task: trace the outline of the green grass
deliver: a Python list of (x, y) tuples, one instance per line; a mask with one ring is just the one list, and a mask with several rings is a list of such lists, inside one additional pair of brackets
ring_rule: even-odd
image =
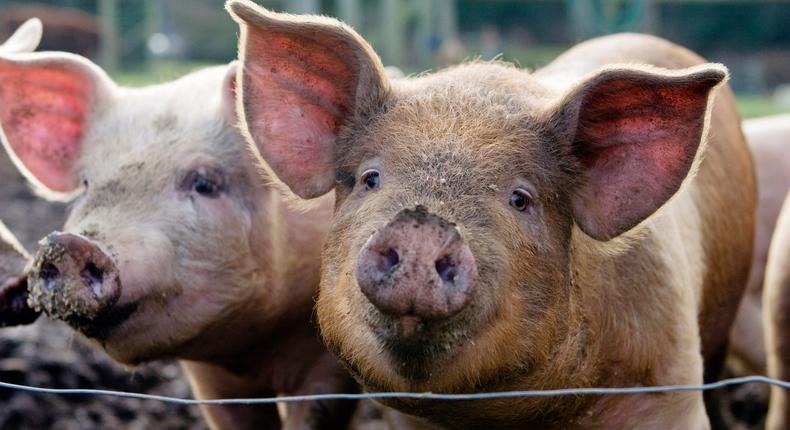
[(125, 86), (137, 87), (165, 82), (175, 79), (197, 69), (208, 66), (215, 65), (210, 63), (167, 61), (155, 62), (150, 68), (125, 70), (118, 73), (113, 74), (112, 77), (118, 84)]
[(549, 63), (562, 53), (568, 49), (568, 46), (537, 45), (528, 47), (510, 46), (505, 48), (503, 54), (503, 59), (512, 62), (521, 67), (525, 67), (532, 70), (542, 67)]
[(757, 96), (737, 96), (737, 102), (738, 110), (743, 118), (748, 118), (772, 115), (780, 113), (785, 113), (790, 112), (790, 106), (784, 106), (777, 104), (771, 97)]

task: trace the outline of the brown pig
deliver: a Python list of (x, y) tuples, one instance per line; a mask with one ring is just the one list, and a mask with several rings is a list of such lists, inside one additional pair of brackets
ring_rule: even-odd
[[(776, 228), (771, 243), (766, 266), (763, 296), (766, 352), (768, 376), (786, 381), (790, 380), (790, 193), (788, 193), (776, 224)], [(766, 430), (782, 430), (790, 428), (790, 397), (786, 389), (772, 386), (769, 411), (766, 423)]]
[[(241, 25), (240, 112), (249, 135), (270, 167), (296, 194), (309, 199), (335, 190), (335, 213), (324, 250), (317, 314), (324, 339), (368, 391), (483, 392), (522, 389), (697, 384), (716, 376), (726, 351), (729, 329), (747, 279), (751, 257), (755, 208), (754, 173), (731, 92), (725, 85), (727, 70), (663, 39), (630, 33), (595, 39), (575, 47), (533, 74), (500, 62), (474, 62), (411, 79), (389, 80), (372, 48), (350, 28), (331, 19), (271, 13), (246, 0), (232, 0), (227, 6)], [(460, 428), (640, 428), (697, 429), (709, 427), (701, 392), (676, 392), (659, 395), (533, 398), (474, 401), (387, 400), (385, 404), (411, 415), (415, 424)]]
[(784, 199), (790, 188), (790, 113), (761, 118), (750, 119), (743, 121), (743, 130), (754, 159), (758, 190), (758, 198), (755, 243), (753, 261), (746, 292), (739, 308), (731, 333), (731, 348), (736, 357), (740, 359), (748, 372), (763, 372), (765, 368), (765, 350), (763, 342), (762, 311), (761, 299), (767, 258), (771, 240)]
[[(333, 204), (331, 196), (308, 205), (301, 202), (279, 183), (260, 177), (259, 161), (249, 152), (237, 128), (234, 107), (235, 64), (204, 69), (172, 82), (143, 88), (123, 88), (114, 84), (98, 66), (79, 56), (52, 52), (21, 55), (0, 55), (0, 118), (5, 144), (22, 173), (47, 197), (73, 201), (63, 232), (51, 234), (41, 242), (30, 273), (30, 303), (52, 317), (62, 319), (103, 348), (115, 360), (130, 365), (165, 357), (179, 358), (199, 399), (354, 391), (356, 385), (333, 355), (324, 349), (311, 315), (319, 277), (320, 252)], [(294, 403), (282, 424), (275, 405), (204, 407), (205, 414), (213, 428), (342, 428), (354, 406), (350, 402)]]

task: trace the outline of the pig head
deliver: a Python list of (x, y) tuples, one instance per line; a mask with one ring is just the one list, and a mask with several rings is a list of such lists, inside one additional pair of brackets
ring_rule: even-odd
[[(722, 91), (714, 108), (711, 96), (726, 78), (726, 70), (662, 39), (626, 34), (590, 41), (567, 52), (549, 66), (532, 74), (502, 63), (472, 63), (411, 79), (389, 80), (372, 48), (347, 26), (327, 18), (283, 15), (265, 11), (248, 1), (234, 0), (227, 5), (241, 26), (240, 61), (241, 117), (256, 148), (274, 171), (296, 194), (308, 199), (335, 190), (336, 210), (325, 248), (317, 313), (324, 339), (368, 390), (466, 392), (576, 387), (697, 383), (703, 381), (703, 361), (713, 375), (726, 348), (727, 333), (748, 273), (754, 216), (754, 176), (730, 92)], [(702, 428), (708, 424), (700, 393), (674, 393), (661, 397), (514, 399), (478, 402), (386, 401), (390, 406), (450, 428)]]
[[(40, 242), (29, 277), (29, 305), (67, 323), (99, 345), (115, 360), (131, 365), (167, 357), (180, 359), (197, 398), (220, 398), (353, 391), (357, 387), (322, 344), (310, 319), (319, 275), (320, 253), (332, 207), (332, 197), (304, 205), (280, 183), (260, 174), (267, 168), (248, 150), (235, 124), (235, 64), (202, 69), (170, 83), (141, 88), (118, 88), (98, 66), (81, 57), (63, 53), (38, 53), (25, 55), (0, 55), (0, 118), (6, 146), (22, 172), (43, 196), (73, 202), (63, 231), (50, 234)], [(289, 407), (286, 421), (282, 421), (274, 405), (208, 406), (203, 409), (213, 428), (299, 428), (306, 423), (332, 429), (348, 421), (354, 402), (304, 402)]]
[[(247, 152), (235, 127), (234, 65), (204, 69), (172, 83), (138, 89), (117, 87), (98, 66), (81, 57), (64, 53), (0, 55), (0, 118), (5, 144), (19, 168), (44, 197), (74, 202), (63, 231), (51, 234), (41, 242), (32, 268), (30, 304), (52, 316), (66, 321), (103, 346), (112, 357), (129, 365), (165, 355), (196, 359), (245, 346), (250, 336), (267, 332), (290, 315), (310, 313), (312, 289), (317, 281), (317, 254), (307, 244), (323, 241), (320, 222), (300, 219), (280, 228), (287, 213), (314, 209), (294, 209), (286, 205), (282, 187), (261, 179), (257, 160)], [(286, 289), (286, 281), (300, 286)]]

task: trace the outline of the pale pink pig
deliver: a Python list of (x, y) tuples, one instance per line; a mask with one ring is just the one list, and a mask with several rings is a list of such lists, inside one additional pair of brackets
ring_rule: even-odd
[[(21, 55), (0, 54), (0, 123), (4, 132), (3, 142), (19, 168), (43, 196), (73, 202), (64, 230), (42, 239), (30, 277), (30, 305), (70, 324), (119, 362), (131, 365), (166, 357), (180, 358), (197, 398), (204, 399), (354, 391), (356, 385), (323, 346), (311, 315), (319, 277), (320, 253), (333, 205), (332, 196), (306, 205), (297, 201), (284, 186), (264, 175), (265, 167), (248, 151), (236, 126), (233, 65), (203, 69), (173, 82), (141, 88), (119, 88), (98, 66), (77, 55), (51, 52)], [(209, 407), (203, 409), (213, 428), (341, 428), (349, 418), (353, 402), (314, 402), (289, 405), (284, 422), (274, 405)]]

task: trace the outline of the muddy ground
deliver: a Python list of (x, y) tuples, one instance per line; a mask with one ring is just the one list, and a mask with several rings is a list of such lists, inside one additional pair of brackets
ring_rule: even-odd
[[(131, 369), (117, 365), (101, 352), (91, 347), (63, 324), (42, 318), (32, 326), (0, 329), (0, 381), (54, 388), (99, 388), (183, 397), (192, 396), (176, 362), (158, 362)], [(0, 388), (0, 429), (43, 429), (66, 430), (113, 429), (207, 429), (197, 407), (178, 406), (158, 402), (108, 397), (72, 397), (25, 393)], [(0, 217), (30, 251), (34, 250), (38, 239), (62, 226), (67, 208), (64, 204), (50, 203), (34, 196), (3, 151), (0, 151)], [(752, 385), (722, 391), (724, 428), (741, 429), (760, 429), (765, 411), (765, 387)]]

